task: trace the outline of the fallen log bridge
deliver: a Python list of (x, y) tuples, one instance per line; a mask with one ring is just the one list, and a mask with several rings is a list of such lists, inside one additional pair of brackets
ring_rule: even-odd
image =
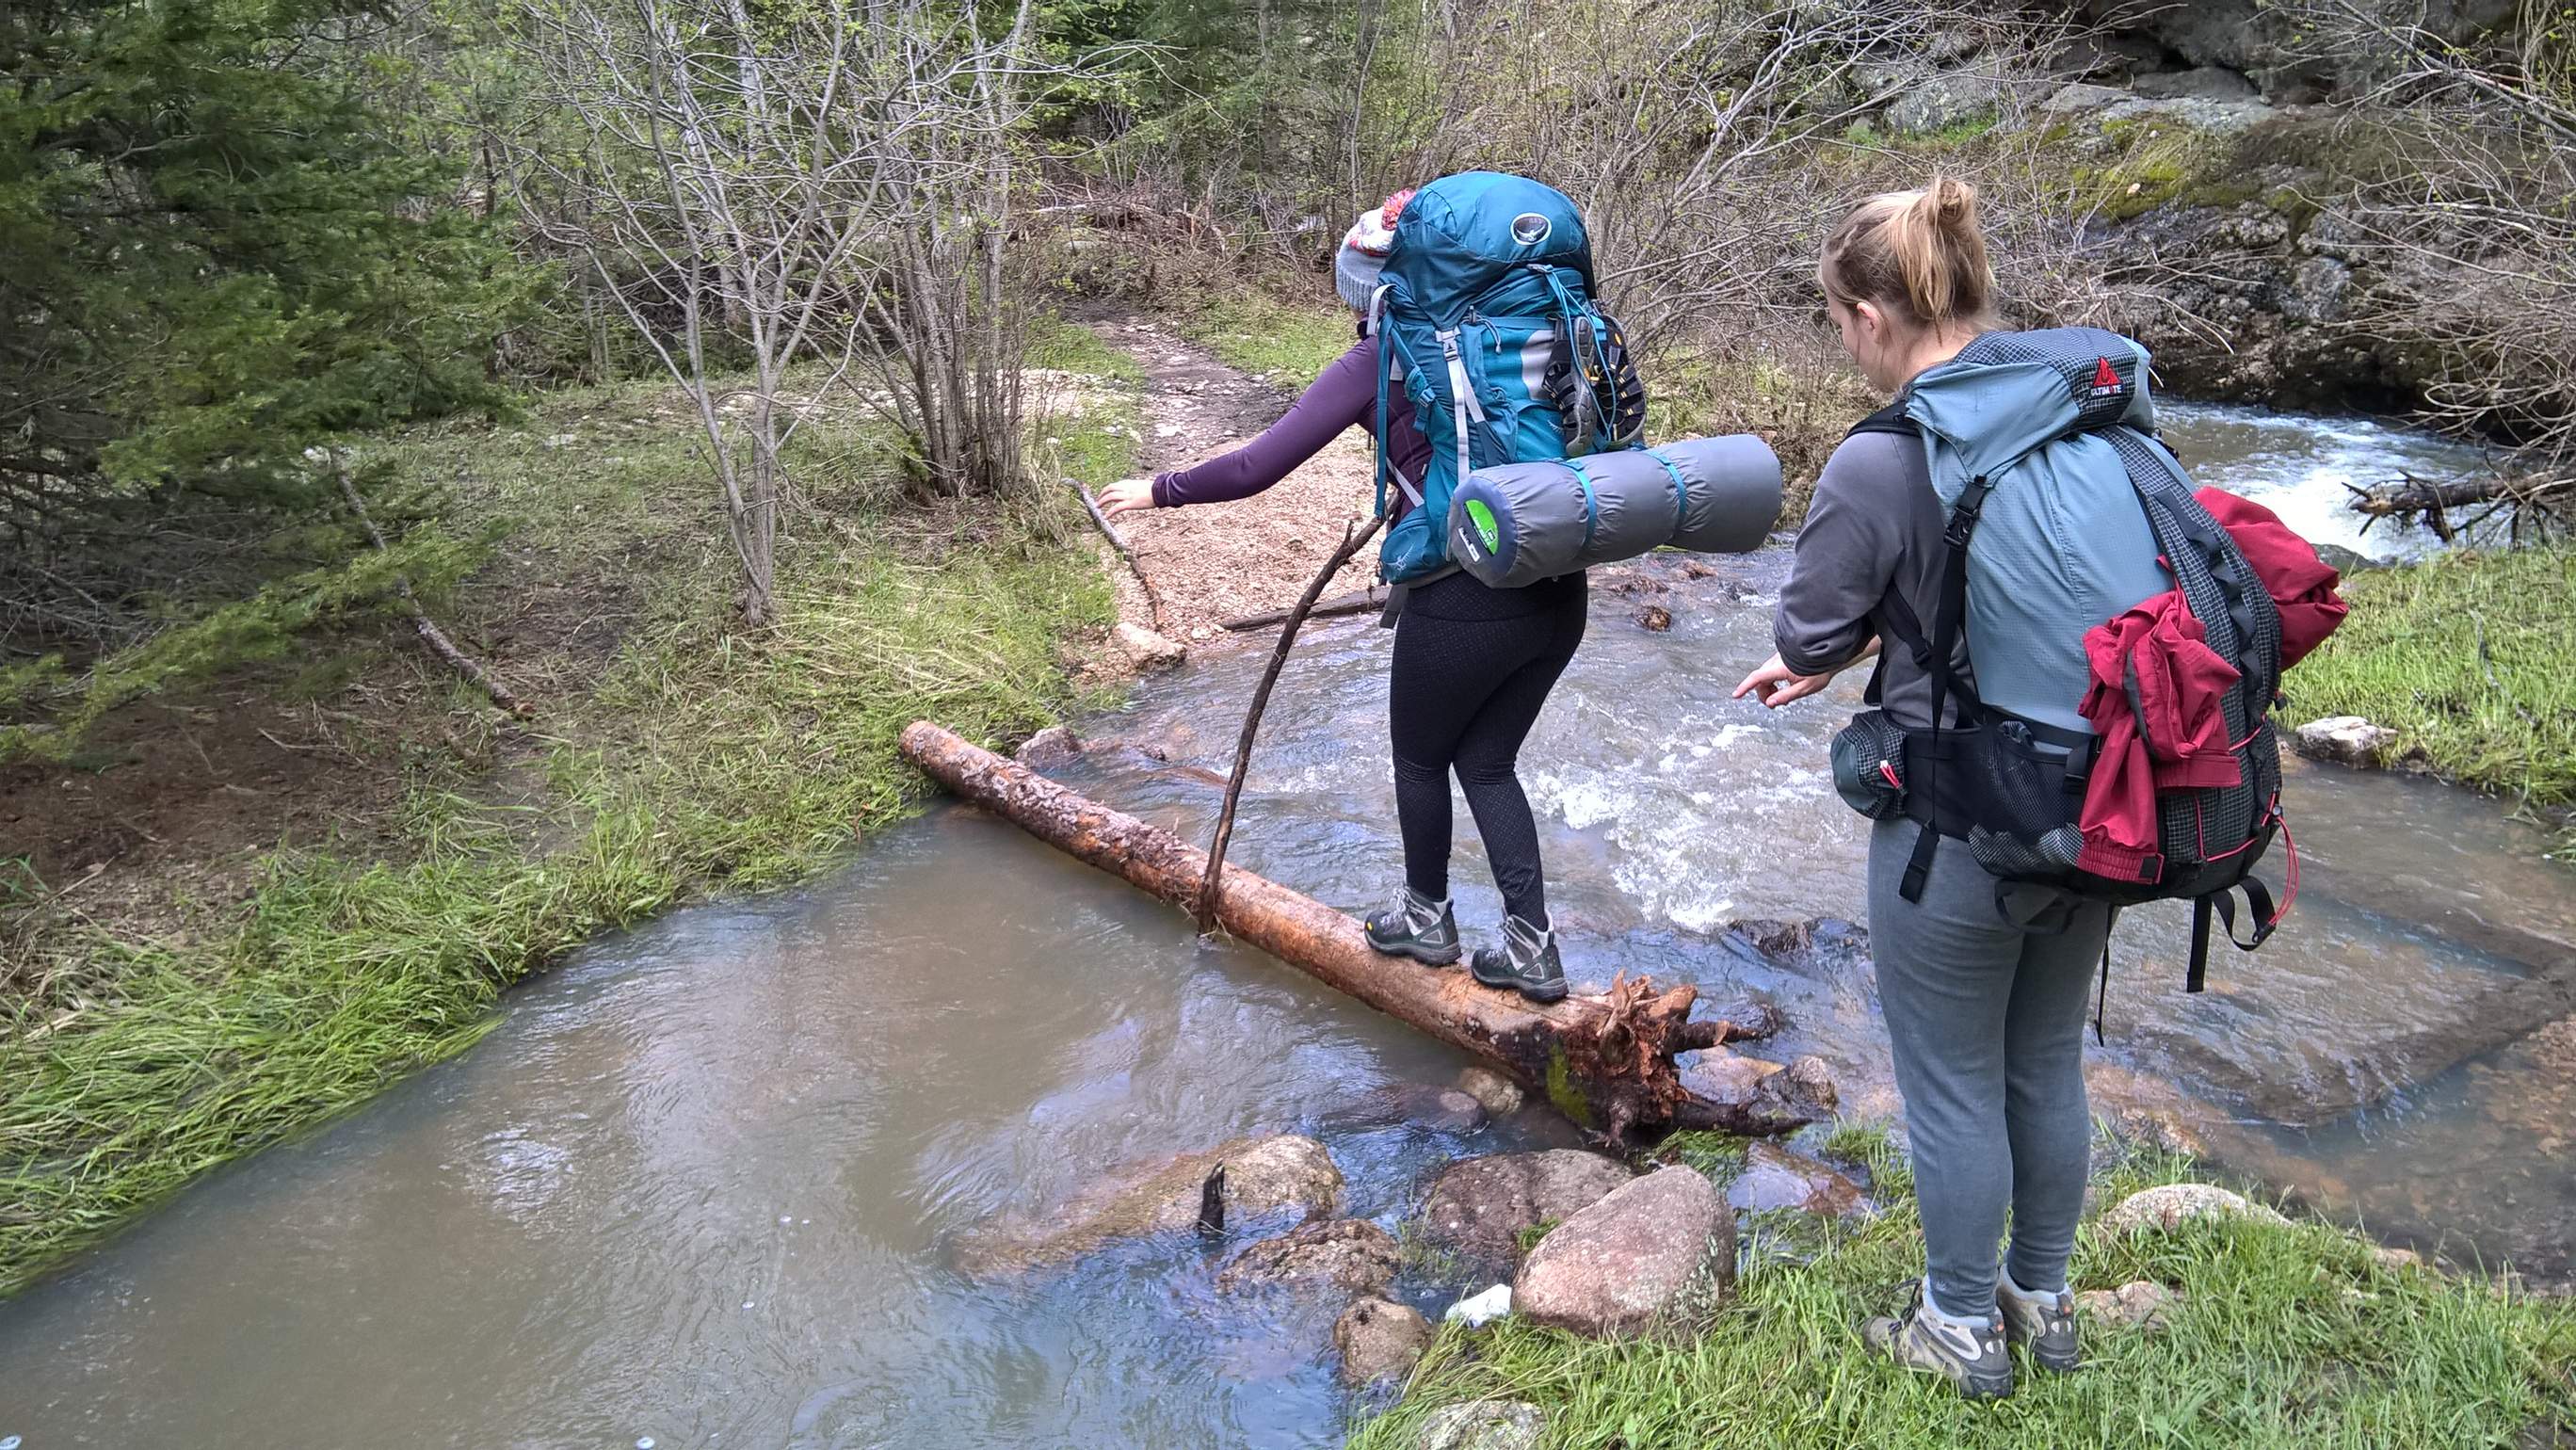
[[(1433, 970), (1371, 950), (1357, 920), (1251, 872), (1228, 864), (1223, 873), (1215, 917), (1224, 930), (1341, 991), (1493, 1064), (1603, 1139), (1624, 1144), (1639, 1130), (1710, 1128), (1746, 1134), (1783, 1133), (1831, 1113), (1831, 1082), (1814, 1070), (1725, 1071), (1753, 1068), (1749, 1060), (1713, 1064), (1729, 1042), (1767, 1035), (1775, 1026), (1764, 1013), (1744, 1012), (1749, 1021), (1691, 1019), (1696, 989), (1621, 977), (1603, 994), (1578, 994), (1544, 1006), (1476, 984), (1462, 968)], [(899, 737), (902, 755), (959, 796), (993, 811), (1057, 848), (1189, 912), (1197, 904), (1206, 855), (1172, 834), (1096, 802), (926, 721), (915, 721)], [(1707, 1055), (1689, 1070), (1675, 1062), (1686, 1051)]]

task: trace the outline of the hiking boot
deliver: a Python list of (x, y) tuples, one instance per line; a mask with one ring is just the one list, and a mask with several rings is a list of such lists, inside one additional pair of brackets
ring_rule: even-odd
[(2081, 1364), (2072, 1295), (2064, 1292), (2047, 1299), (2030, 1299), (2001, 1287), (1997, 1296), (2007, 1342), (2024, 1345), (2037, 1367), (2057, 1374), (2073, 1373)]
[(1370, 946), (1381, 953), (1403, 956), (1434, 966), (1456, 963), (1461, 954), (1460, 939), (1448, 900), (1434, 901), (1406, 886), (1389, 909), (1370, 915), (1365, 922), (1365, 935)]
[(1568, 991), (1552, 930), (1539, 929), (1516, 915), (1506, 917), (1502, 946), (1476, 950), (1469, 966), (1475, 980), (1490, 987), (1514, 989), (1533, 1002), (1554, 1002), (1564, 998)]
[(1962, 1328), (1932, 1313), (1925, 1305), (1924, 1290), (1918, 1280), (1913, 1304), (1900, 1317), (1871, 1317), (1862, 1327), (1864, 1341), (1873, 1349), (1888, 1356), (1907, 1369), (1940, 1375), (1950, 1380), (1963, 1396), (1973, 1399), (2000, 1399), (2013, 1393), (2014, 1377), (2000, 1319), (1974, 1329)]

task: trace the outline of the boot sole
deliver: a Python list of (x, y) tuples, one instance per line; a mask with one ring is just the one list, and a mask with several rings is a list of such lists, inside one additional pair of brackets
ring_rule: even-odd
[(2008, 1398), (2014, 1393), (2015, 1383), (2010, 1377), (1996, 1378), (1983, 1378), (1963, 1375), (1954, 1381), (1963, 1397), (1975, 1400), (1998, 1400)]
[(1428, 966), (1447, 966), (1457, 963), (1463, 954), (1463, 946), (1451, 946), (1447, 948), (1426, 948), (1410, 943), (1384, 944), (1372, 936), (1367, 939), (1372, 949), (1384, 955), (1404, 957)]
[[(2083, 1364), (2080, 1353), (2072, 1359), (2041, 1355), (2035, 1351), (2029, 1351), (2029, 1357), (2037, 1368), (2050, 1373), (2064, 1375), (2077, 1373)], [(2028, 1349), (2026, 1342), (2023, 1348)]]
[(1532, 986), (1515, 977), (1497, 981), (1475, 972), (1471, 969), (1471, 976), (1480, 984), (1494, 989), (1518, 991), (1525, 999), (1541, 1003), (1552, 1003), (1563, 1000), (1569, 993), (1569, 988), (1562, 980), (1545, 986)]

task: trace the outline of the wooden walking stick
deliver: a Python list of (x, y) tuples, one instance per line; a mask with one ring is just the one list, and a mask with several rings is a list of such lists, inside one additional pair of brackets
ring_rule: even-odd
[(1298, 631), (1328, 583), (1385, 522), (1383, 516), (1370, 519), (1364, 528), (1346, 523), (1344, 539), (1287, 615), (1271, 659), (1253, 697), (1245, 719), (1198, 896), (1196, 922), (1202, 936), (1214, 930), (1223, 864), (1259, 723)]

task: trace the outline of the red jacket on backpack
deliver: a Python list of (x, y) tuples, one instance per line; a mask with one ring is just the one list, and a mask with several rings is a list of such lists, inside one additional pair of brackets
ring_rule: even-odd
[[(2162, 874), (2156, 794), (2160, 789), (2234, 786), (2242, 775), (2225, 727), (2222, 701), (2241, 675), (2207, 645), (2203, 627), (2178, 589), (2152, 597), (2084, 636), (2092, 677), (2079, 709), (2100, 737), (2079, 822), (2084, 838), (2078, 868), (2118, 880), (2153, 882)], [(2284, 669), (2312, 651), (2348, 613), (2336, 590), (2340, 575), (2268, 509), (2215, 488), (2202, 488), (2194, 496), (2229, 533), (2275, 602), (2280, 618)]]

